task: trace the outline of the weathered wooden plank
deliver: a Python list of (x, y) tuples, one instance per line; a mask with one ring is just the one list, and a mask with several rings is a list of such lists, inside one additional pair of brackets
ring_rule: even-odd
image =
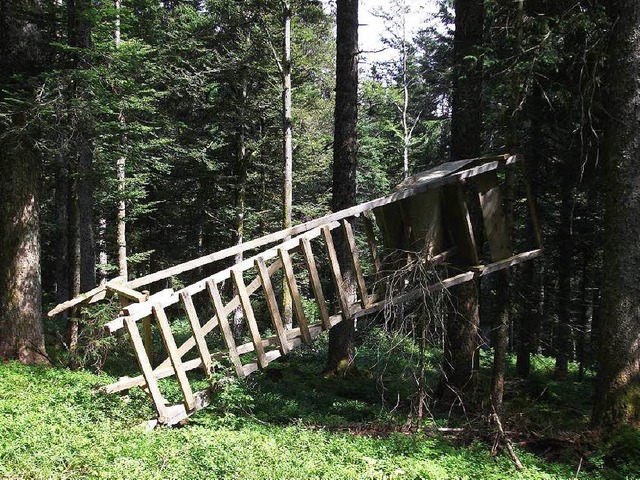
[(166, 348), (177, 378), (181, 390), (183, 394), (186, 408), (189, 411), (193, 409), (195, 404), (195, 399), (184, 368), (168, 320), (163, 307), (157, 304), (152, 307), (153, 313), (159, 328), (163, 342)]
[(205, 374), (209, 377), (213, 372), (210, 352), (203, 334), (198, 315), (195, 309), (191, 295), (185, 291), (180, 294), (181, 301), (188, 318), (196, 345), (200, 356)]
[(276, 334), (279, 339), (279, 348), (283, 355), (287, 354), (289, 352), (290, 348), (275, 295), (267, 267), (263, 259), (260, 256), (255, 263), (262, 283), (267, 305)]
[(107, 286), (122, 285), (125, 281), (124, 277), (119, 276), (109, 281), (104, 285), (100, 285), (93, 289), (74, 298), (64, 302), (56, 306), (51, 310), (47, 314), (50, 318), (68, 309), (84, 303), (89, 304), (102, 300), (106, 297), (107, 291)]
[(476, 243), (469, 213), (461, 185), (456, 184), (444, 187), (443, 191), (445, 212), (444, 221), (450, 231), (453, 243), (457, 248), (456, 252), (459, 266), (468, 266), (477, 265), (479, 261)]
[(319, 308), (320, 316), (323, 326), (327, 329), (331, 328), (329, 317), (329, 314), (318, 271), (315, 259), (309, 239), (303, 237), (300, 242), (300, 243), (309, 273), (311, 285)]
[(363, 308), (366, 308), (369, 304), (369, 298), (359, 258), (359, 254), (354, 233), (351, 224), (347, 219), (342, 220), (342, 225), (350, 254), (352, 266), (353, 266), (357, 285), (360, 295)]
[[(339, 221), (345, 218), (359, 215), (374, 208), (394, 202), (434, 187), (455, 183), (462, 179), (468, 178), (518, 161), (518, 157), (514, 156), (503, 155), (481, 159), (471, 159), (464, 164), (456, 165), (452, 172), (442, 170), (447, 164), (425, 172), (424, 178), (390, 195), (373, 200), (296, 226), (213, 253), (128, 282), (126, 285), (134, 289), (214, 262), (228, 258), (245, 251), (250, 250), (291, 237), (334, 221)], [(485, 162), (479, 166), (460, 171), (466, 165), (475, 164)], [(435, 172), (430, 177), (429, 172)], [(441, 173), (436, 172), (441, 169)]]
[(305, 342), (309, 342), (311, 338), (309, 331), (308, 321), (304, 312), (299, 291), (296, 280), (290, 255), (286, 249), (279, 249), (279, 256), (281, 261), (282, 261), (286, 282), (289, 288), (294, 309), (296, 313), (296, 317)]
[(533, 250), (514, 255), (508, 258), (495, 262), (489, 264), (478, 269), (479, 276), (485, 276), (495, 272), (524, 262), (536, 258), (542, 254), (542, 248)]
[(154, 360), (153, 344), (152, 325), (152, 319), (150, 315), (142, 319), (142, 333), (143, 343), (150, 362), (153, 364)]
[(376, 274), (376, 283), (380, 282), (381, 276), (382, 264), (380, 258), (377, 247), (373, 225), (373, 223), (369, 215), (364, 215), (360, 218), (362, 218), (363, 226), (365, 233), (369, 249), (373, 262), (374, 267)]
[(212, 280), (207, 280), (207, 288), (221, 332), (223, 340), (229, 353), (229, 358), (238, 376), (242, 378), (244, 375), (243, 367), (237, 350), (236, 345), (228, 320), (228, 315), (230, 312), (224, 307), (220, 293), (216, 283)]
[(167, 305), (163, 304), (167, 301), (174, 295), (178, 298), (175, 292), (171, 287), (160, 291), (150, 296), (143, 302), (131, 303), (121, 309), (125, 316), (134, 316), (139, 313), (144, 312), (144, 316), (151, 315), (150, 305), (154, 304), (162, 304), (165, 309)]
[(160, 423), (166, 423), (167, 415), (165, 404), (165, 400), (159, 389), (153, 369), (146, 354), (142, 340), (136, 322), (126, 318), (125, 324), (133, 344), (135, 354), (142, 372), (143, 381), (147, 386), (150, 395)]
[(244, 281), (242, 272), (238, 270), (232, 270), (232, 276), (244, 313), (251, 335), (260, 367), (264, 368), (268, 365), (257, 324), (256, 320), (247, 290)]
[(442, 226), (441, 189), (432, 189), (402, 200), (402, 209), (411, 225), (411, 232), (407, 242), (409, 250), (416, 252), (421, 252), (428, 257), (435, 255), (437, 251), (441, 251), (444, 245), (444, 232)]
[(512, 254), (510, 233), (508, 231), (499, 182), (496, 172), (492, 171), (475, 177), (473, 182), (477, 185), (479, 199), (488, 243), (490, 248), (491, 260), (495, 262), (507, 258)]
[(107, 290), (116, 293), (120, 296), (128, 299), (134, 302), (145, 302), (148, 296), (144, 294), (124, 285), (112, 284), (107, 283), (106, 286)]
[(168, 419), (166, 423), (167, 426), (175, 425), (184, 420), (197, 411), (207, 407), (211, 403), (213, 395), (212, 391), (208, 388), (194, 393), (194, 406), (191, 411), (187, 411), (184, 406), (181, 404), (172, 405), (168, 407)]
[(323, 228), (322, 231), (329, 259), (330, 268), (336, 289), (343, 316), (345, 320), (351, 317), (348, 295), (344, 288), (344, 283), (331, 232), (328, 228)]

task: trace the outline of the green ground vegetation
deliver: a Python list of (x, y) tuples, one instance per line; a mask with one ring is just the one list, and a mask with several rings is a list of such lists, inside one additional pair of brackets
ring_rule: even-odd
[[(504, 452), (492, 457), (491, 446), (495, 433), (482, 417), (457, 419), (464, 429), (440, 433), (436, 427), (447, 424), (447, 412), (434, 408), (418, 429), (407, 424), (415, 388), (411, 366), (416, 356), (410, 341), (393, 340), (376, 328), (361, 334), (357, 373), (349, 378), (323, 378), (320, 374), (327, 349), (323, 339), (244, 381), (225, 380), (213, 406), (195, 414), (185, 426), (148, 431), (141, 425), (154, 414), (143, 391), (133, 388), (126, 396), (97, 394), (95, 388), (113, 381), (119, 367), (107, 365), (102, 374), (49, 367), (28, 367), (13, 363), (0, 364), (0, 479), (112, 478), (117, 479), (284, 479), (301, 478), (514, 479), (640, 479), (640, 434), (630, 430), (604, 441), (588, 431), (590, 377), (579, 382), (574, 371), (563, 381), (551, 381), (552, 361), (542, 357), (535, 359), (535, 373), (529, 381), (511, 381), (503, 421), (526, 468), (519, 474)], [(427, 366), (437, 365), (438, 355), (430, 352)], [(167, 382), (161, 387), (170, 394), (175, 386)], [(429, 377), (430, 385), (437, 376), (435, 371)]]

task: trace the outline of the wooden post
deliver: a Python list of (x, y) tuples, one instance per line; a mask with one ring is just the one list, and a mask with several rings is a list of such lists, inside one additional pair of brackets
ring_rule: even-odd
[(157, 382), (153, 369), (146, 354), (142, 339), (139, 332), (136, 322), (129, 318), (125, 318), (125, 325), (130, 336), (139, 365), (157, 414), (159, 423), (166, 423), (168, 419), (167, 410), (165, 404), (165, 400), (160, 391)]
[(324, 328), (329, 329), (331, 328), (331, 324), (329, 315), (317, 267), (309, 239), (302, 237), (300, 243), (309, 272), (311, 285), (319, 308), (321, 320)]
[(277, 251), (282, 262), (286, 280), (290, 291), (296, 315), (302, 336), (305, 342), (311, 342), (311, 337), (307, 319), (302, 306), (301, 299), (295, 276), (291, 259), (289, 252), (285, 249), (282, 248)]
[(343, 280), (331, 232), (329, 228), (323, 225), (322, 231), (329, 258), (329, 261), (333, 278), (342, 312), (343, 319), (352, 318), (347, 292), (345, 292), (344, 287)]
[(263, 258), (259, 257), (255, 262), (262, 284), (265, 295), (267, 306), (271, 316), (272, 324), (276, 332), (279, 343), (280, 350), (283, 355), (287, 354), (291, 348), (290, 344), (289, 344), (280, 313), (268, 270)]
[(239, 357), (236, 345), (228, 320), (228, 315), (232, 309), (226, 310), (223, 304), (219, 289), (214, 281), (210, 279), (206, 283), (207, 287), (217, 320), (220, 327), (223, 339), (229, 353), (229, 357), (238, 377), (241, 378), (245, 377), (243, 366)]
[(190, 323), (193, 335), (202, 363), (203, 369), (208, 378), (210, 377), (213, 372), (211, 359), (211, 355), (205, 340), (197, 313), (195, 309), (191, 295), (187, 292), (180, 292), (180, 298)]
[(243, 279), (243, 272), (234, 268), (231, 273), (244, 313), (245, 318), (247, 322), (255, 349), (259, 366), (264, 369), (268, 364), (261, 338), (247, 289)]
[(370, 301), (368, 294), (367, 289), (362, 271), (356, 241), (352, 227), (348, 219), (344, 219), (341, 223), (347, 241), (347, 245), (350, 253), (351, 261), (356, 277), (356, 281), (361, 298), (361, 303), (363, 308), (368, 308)]
[(190, 385), (180, 356), (167, 318), (164, 310), (161, 305), (157, 304), (152, 306), (152, 310), (157, 322), (164, 343), (176, 375), (179, 385), (184, 397), (184, 401), (187, 411), (192, 411), (195, 407), (195, 399)]

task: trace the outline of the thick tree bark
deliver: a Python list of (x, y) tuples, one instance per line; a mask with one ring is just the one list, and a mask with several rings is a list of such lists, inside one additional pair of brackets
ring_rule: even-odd
[[(1, 173), (2, 191), (0, 238), (0, 314), (0, 359), (16, 359), (24, 363), (33, 363), (46, 362), (42, 316), (40, 273), (40, 244), (38, 192), (40, 184), (40, 159), (29, 145), (21, 144), (10, 150), (3, 141), (2, 146), (3, 153)], [(15, 157), (9, 158), (10, 152), (14, 153)]]
[[(482, 0), (455, 0), (454, 70), (451, 127), (451, 160), (478, 157), (481, 152), (481, 139), (482, 125), (481, 106), (482, 68), (479, 50), (482, 44), (482, 35), (484, 8)], [(447, 320), (442, 393), (446, 401), (453, 400), (465, 404), (473, 403), (475, 396), (479, 363), (478, 351), (479, 307), (478, 297), (479, 291), (479, 282), (473, 280), (452, 289), (454, 311)]]
[[(335, 121), (333, 159), (332, 210), (336, 212), (356, 204), (357, 127), (358, 75), (358, 0), (337, 0), (337, 18), (336, 93), (334, 121)], [(353, 320), (345, 320), (331, 329), (329, 335), (329, 348), (326, 372), (342, 372), (351, 368), (354, 359), (353, 340), (355, 325)], [(340, 232), (335, 234), (335, 244), (340, 265), (347, 289), (355, 294), (355, 278), (349, 259), (347, 245)]]
[[(40, 187), (41, 161), (29, 134), (33, 134), (27, 124), (31, 119), (25, 111), (15, 111), (10, 119), (15, 132), (10, 139), (0, 134), (0, 225), (0, 359), (14, 359), (27, 364), (47, 362), (42, 317), (40, 262), (40, 236), (38, 192)], [(31, 22), (40, 11), (40, 3), (33, 1), (11, 2), (7, 0), (0, 0), (0, 84), (4, 86), (0, 93), (0, 102), (4, 96), (4, 89), (22, 90), (18, 95), (32, 96), (35, 85), (31, 84), (31, 76), (36, 75), (42, 66), (41, 50), (45, 41), (37, 25)], [(21, 85), (12, 84), (12, 75), (23, 75)]]
[(607, 184), (606, 188), (603, 311), (599, 349), (599, 367), (593, 420), (596, 425), (635, 423), (640, 422), (640, 282), (638, 278), (640, 267), (639, 245), (640, 233), (640, 164), (640, 125), (638, 121), (640, 108), (640, 4), (635, 0), (612, 0), (607, 7), (613, 26), (608, 71), (610, 75), (610, 90), (606, 107), (610, 117), (605, 134), (605, 162)]

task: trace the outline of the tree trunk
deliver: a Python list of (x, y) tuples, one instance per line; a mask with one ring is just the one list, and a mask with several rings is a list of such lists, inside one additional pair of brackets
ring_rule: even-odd
[[(455, 0), (454, 73), (452, 99), (451, 134), (451, 160), (478, 157), (481, 151), (481, 133), (482, 125), (481, 108), (482, 66), (478, 55), (482, 42), (484, 8), (482, 0)], [(453, 400), (467, 406), (475, 400), (479, 362), (478, 351), (479, 339), (478, 335), (479, 325), (479, 282), (473, 280), (451, 290), (454, 312), (447, 318), (444, 366), (441, 392), (445, 401)], [(463, 269), (469, 265), (457, 265)]]
[[(336, 212), (356, 204), (357, 127), (358, 75), (358, 0), (337, 0), (336, 75), (335, 121), (333, 155), (332, 211)], [(331, 329), (329, 333), (329, 348), (326, 372), (343, 373), (351, 368), (354, 360), (353, 339), (356, 324), (350, 319), (342, 322)], [(341, 229), (335, 233), (335, 245), (346, 288), (351, 294), (351, 302), (355, 293), (355, 276), (349, 260), (349, 252)]]
[[(511, 303), (511, 277), (509, 268), (496, 272), (496, 316), (494, 324), (494, 355), (492, 368), (491, 389), (491, 395), (492, 405), (495, 413), (500, 413), (502, 407), (504, 392), (504, 382), (507, 353), (512, 325), (510, 313)], [(506, 126), (508, 124), (507, 143), (508, 152), (517, 152), (519, 148), (519, 110), (521, 83), (519, 75), (513, 74), (509, 85), (510, 93), (508, 115), (505, 119)], [(507, 235), (509, 236), (509, 246), (511, 246), (511, 233), (513, 229), (513, 214), (515, 183), (514, 172), (510, 168), (506, 173), (505, 218)], [(524, 0), (516, 0), (515, 5), (515, 41), (517, 50), (521, 51), (522, 40), (523, 14)], [(511, 247), (503, 253), (507, 256), (512, 255)], [(502, 259), (492, 258), (493, 261)]]
[(556, 341), (554, 342), (556, 353), (555, 375), (561, 378), (567, 376), (569, 360), (572, 356), (571, 339), (571, 304), (572, 300), (571, 279), (573, 246), (572, 225), (572, 218), (573, 202), (571, 181), (570, 164), (565, 164), (563, 168), (561, 183), (561, 196), (560, 219), (558, 234), (559, 255), (558, 260), (558, 321)]
[(15, 359), (27, 364), (46, 362), (42, 316), (40, 272), (40, 241), (38, 192), (40, 185), (40, 175), (41, 161), (31, 147), (23, 141), (11, 148), (6, 143), (0, 144), (2, 153), (0, 173), (1, 189), (3, 201), (0, 205), (0, 250), (2, 254), (0, 258), (0, 359)]
[[(236, 220), (235, 245), (242, 245), (244, 238), (245, 212), (247, 174), (248, 167), (245, 140), (246, 142), (245, 112), (247, 96), (247, 80), (241, 77), (237, 91), (238, 111), (238, 122), (236, 136), (236, 181), (237, 181), (235, 202), (236, 212)], [(244, 319), (242, 307), (234, 309), (233, 322), (234, 335), (241, 336), (244, 329)], [(241, 263), (244, 257), (243, 252), (236, 254), (234, 260), (235, 264)], [(238, 294), (237, 293), (234, 286), (234, 295)]]
[[(522, 263), (522, 287), (528, 289), (529, 294), (523, 296), (524, 301), (519, 319), (516, 371), (518, 376), (525, 378), (529, 376), (531, 365), (531, 354), (534, 350), (536, 333), (541, 321), (544, 283), (540, 274), (540, 269), (537, 262), (530, 261)], [(531, 130), (528, 136), (529, 140), (525, 146), (525, 162), (524, 166), (526, 178), (530, 186), (532, 202), (537, 198), (538, 189), (538, 173), (540, 162), (539, 138), (541, 134), (542, 118), (542, 94), (540, 86), (535, 86), (527, 104), (526, 114), (531, 120)], [(530, 221), (526, 223), (526, 238), (534, 238), (535, 233)], [(537, 203), (534, 207), (539, 212)]]
[[(0, 244), (0, 344), (0, 359), (15, 359), (26, 364), (43, 363), (47, 362), (44, 340), (41, 294), (39, 208), (38, 198), (42, 163), (32, 141), (33, 132), (29, 129), (30, 113), (16, 110), (10, 118), (11, 126), (14, 130), (11, 139), (0, 135)], [(15, 95), (24, 97), (28, 106), (35, 92), (32, 77), (38, 74), (42, 66), (42, 48), (45, 41), (39, 27), (30, 20), (39, 14), (41, 5), (33, 1), (11, 2), (7, 0), (0, 0), (0, 86), (0, 101), (4, 100), (5, 91), (15, 89)], [(12, 83), (12, 75), (22, 75), (20, 86)]]
[(636, 0), (612, 0), (607, 6), (609, 16), (614, 26), (611, 39), (609, 60), (610, 90), (605, 108), (610, 116), (605, 133), (605, 162), (607, 186), (605, 190), (605, 229), (603, 311), (607, 313), (602, 319), (599, 350), (599, 367), (593, 420), (596, 425), (635, 423), (640, 422), (640, 295), (638, 241), (640, 237), (640, 190), (640, 169), (638, 163), (640, 156), (640, 124), (637, 119), (640, 107), (640, 5)]
[[(284, 158), (283, 181), (283, 230), (292, 226), (292, 175), (293, 163), (292, 140), (292, 96), (291, 73), (291, 6), (289, 0), (283, 0), (284, 28), (284, 40), (282, 64), (283, 99), (283, 146)], [(293, 313), (291, 295), (284, 277), (282, 282), (283, 292), (283, 321), (286, 329), (291, 329), (293, 325), (292, 320)]]
[[(68, 108), (72, 109), (70, 125), (73, 141), (70, 146), (70, 156), (72, 160), (75, 174), (71, 188), (70, 240), (71, 266), (71, 291), (73, 297), (96, 286), (96, 277), (95, 241), (93, 227), (93, 186), (92, 169), (93, 163), (92, 116), (84, 102), (84, 96), (88, 94), (82, 81), (76, 77), (69, 90), (72, 101)], [(92, 48), (91, 32), (92, 28), (91, 5), (90, 0), (69, 0), (67, 5), (69, 38), (69, 45), (77, 49), (71, 52), (76, 69), (85, 69), (89, 67), (88, 50)], [(66, 332), (67, 346), (72, 353), (76, 350), (79, 331), (79, 309), (75, 309), (67, 323)]]
[[(126, 125), (124, 113), (121, 111), (119, 115), (119, 121), (120, 127), (123, 131), (121, 132), (120, 145), (123, 150), (123, 154), (118, 159), (116, 165), (117, 173), (118, 191), (119, 197), (117, 203), (117, 235), (118, 257), (118, 265), (119, 275), (128, 280), (127, 250), (126, 235), (126, 202), (125, 198), (126, 188), (126, 158), (124, 152), (126, 150), (127, 138), (124, 129)], [(120, 14), (121, 4), (121, 0), (115, 0), (114, 5), (116, 12), (114, 23), (114, 39), (115, 47), (119, 48), (121, 43)]]

